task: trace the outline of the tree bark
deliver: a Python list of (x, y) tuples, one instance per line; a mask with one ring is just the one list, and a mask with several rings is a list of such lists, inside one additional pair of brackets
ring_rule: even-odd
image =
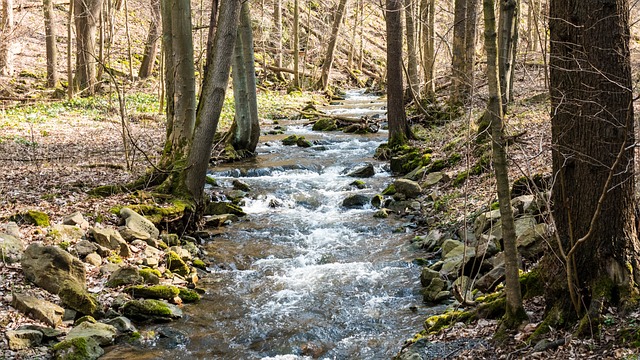
[(340, 0), (336, 12), (331, 34), (328, 45), (326, 54), (324, 60), (320, 79), (316, 85), (319, 90), (326, 90), (329, 84), (329, 78), (334, 58), (334, 55), (338, 40), (339, 33), (342, 21), (346, 8), (347, 0)]
[(256, 84), (253, 39), (249, 6), (248, 2), (243, 2), (241, 10), (240, 18), (234, 52), (233, 79), (234, 103), (235, 101), (236, 126), (234, 131), (232, 144), (235, 150), (243, 157), (249, 156), (254, 154), (258, 143), (260, 132), (257, 103), (257, 89)]
[(147, 39), (145, 46), (144, 53), (138, 73), (138, 77), (141, 79), (145, 79), (152, 75), (157, 55), (158, 41), (160, 37), (160, 0), (151, 0), (151, 19)]
[[(637, 238), (634, 189), (635, 184), (634, 165), (634, 120), (629, 43), (629, 5), (627, 0), (551, 0), (549, 21), (551, 41), (550, 73), (552, 120), (552, 154), (554, 178), (552, 193), (552, 211), (556, 226), (558, 246), (566, 271), (557, 279), (553, 279), (545, 294), (548, 307), (556, 306), (566, 315), (585, 315), (589, 320), (582, 323), (597, 325), (605, 304), (617, 305), (626, 303), (630, 296), (637, 293), (637, 285), (640, 281), (640, 244)], [(567, 295), (568, 291), (572, 295), (570, 303)], [(549, 262), (547, 266), (552, 267), (555, 263)]]
[(434, 69), (435, 59), (435, 35), (434, 31), (435, 27), (435, 0), (422, 0), (420, 5), (421, 9), (422, 33), (422, 44), (423, 56), (422, 61), (424, 76), (425, 88), (425, 94), (427, 98), (434, 98), (435, 94)]
[(102, 5), (102, 0), (74, 0), (74, 20), (76, 28), (76, 73), (74, 81), (74, 85), (78, 90), (82, 91), (87, 95), (91, 95), (95, 93), (95, 87), (97, 82), (96, 75), (96, 63), (97, 56), (95, 46), (97, 25), (98, 27)]
[(299, 42), (299, 0), (294, 0), (293, 26), (293, 41), (292, 45), (294, 65), (294, 79), (293, 88), (299, 88), (301, 87), (299, 72), (299, 53), (300, 49)]
[(410, 134), (404, 107), (403, 94), (402, 47), (403, 43), (402, 38), (402, 20), (401, 16), (402, 6), (402, 0), (387, 0), (386, 5), (387, 56), (387, 115), (389, 127), (389, 139), (388, 143), (391, 148), (399, 147), (407, 142)]
[(455, 0), (453, 36), (452, 55), (452, 82), (450, 102), (453, 104), (462, 105), (468, 103), (471, 95), (474, 77), (473, 73), (475, 42), (475, 36), (477, 16), (477, 0)]
[(513, 76), (517, 50), (518, 28), (519, 6), (519, 0), (500, 0), (500, 16), (498, 30), (499, 35), (498, 44), (498, 65), (503, 113), (506, 113), (508, 103), (511, 101), (513, 93)]
[(52, 0), (43, 0), (43, 7), (45, 30), (46, 52), (47, 74), (47, 86), (52, 88), (57, 86), (59, 79), (59, 75), (57, 69), (57, 59), (56, 36), (56, 32), (54, 24), (54, 13)]
[(417, 50), (417, 21), (415, 21), (416, 17), (416, 0), (407, 0), (404, 9), (407, 42), (407, 67), (409, 87), (408, 88), (418, 100), (421, 96), (420, 87), (420, 77), (418, 69), (419, 65)]
[(197, 112), (195, 134), (187, 163), (188, 165), (184, 172), (187, 191), (200, 208), (203, 204), (203, 196), (207, 170), (211, 153), (214, 137), (222, 109), (229, 78), (233, 52), (237, 34), (237, 29), (241, 5), (241, 0), (221, 1), (218, 25), (213, 43), (213, 48), (207, 49), (212, 55), (212, 62), (205, 73)]
[[(274, 12), (273, 19), (275, 27), (274, 36), (276, 50), (275, 59), (275, 68), (283, 68), (283, 41), (282, 36), (283, 36), (282, 13), (282, 0), (274, 0)], [(282, 74), (279, 72), (276, 74), (278, 78), (283, 79)]]
[(13, 0), (2, 0), (2, 11), (0, 14), (0, 41), (0, 66), (0, 74), (5, 75), (13, 75), (13, 59), (11, 46), (13, 42), (12, 37), (14, 36), (13, 31), (14, 24), (13, 13)]
[(489, 100), (486, 116), (490, 116), (490, 125), (492, 136), (493, 166), (495, 171), (497, 192), (498, 196), (504, 247), (506, 307), (505, 317), (503, 323), (508, 328), (516, 328), (527, 316), (523, 306), (519, 281), (518, 257), (514, 219), (511, 203), (510, 187), (504, 130), (498, 66), (498, 52), (496, 42), (495, 5), (494, 0), (483, 0), (485, 35), (485, 47), (487, 55), (487, 73), (489, 92)]

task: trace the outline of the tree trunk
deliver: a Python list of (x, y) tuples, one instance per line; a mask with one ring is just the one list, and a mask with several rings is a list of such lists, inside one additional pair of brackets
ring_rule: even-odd
[(232, 143), (235, 150), (243, 157), (249, 156), (254, 154), (259, 139), (260, 131), (257, 104), (257, 91), (256, 84), (253, 39), (249, 6), (248, 2), (244, 1), (242, 5), (234, 53), (233, 76), (233, 86), (235, 106), (236, 122)]
[[(275, 27), (274, 37), (276, 50), (275, 59), (275, 67), (279, 68), (283, 68), (283, 41), (282, 36), (283, 36), (282, 13), (282, 0), (274, 0), (274, 12), (273, 19)], [(276, 73), (277, 77), (281, 79), (283, 78), (282, 74), (279, 72)]]
[(519, 0), (500, 0), (500, 17), (498, 29), (499, 36), (498, 43), (498, 65), (503, 113), (506, 113), (508, 103), (511, 101), (513, 89), (513, 76), (517, 46), (518, 24)]
[(76, 29), (76, 74), (74, 82), (74, 86), (85, 94), (90, 95), (94, 94), (97, 81), (96, 76), (96, 62), (97, 56), (95, 48), (97, 25), (98, 27), (102, 5), (102, 0), (74, 0), (74, 18)]
[[(615, 305), (624, 304), (637, 292), (637, 285), (640, 281), (640, 245), (635, 224), (634, 121), (629, 44), (629, 9), (627, 0), (551, 0), (549, 21), (551, 41), (550, 67), (552, 122), (552, 157), (555, 183), (552, 192), (552, 211), (555, 221), (559, 251), (566, 270), (559, 279), (552, 279), (545, 295), (548, 306), (555, 306), (566, 315), (585, 315), (583, 324), (597, 326), (605, 304)], [(584, 325), (579, 331), (590, 331)]]
[(475, 45), (475, 37), (477, 14), (477, 0), (455, 0), (453, 36), (452, 55), (452, 82), (450, 103), (460, 105), (468, 103), (471, 95), (474, 77), (473, 72)]
[(145, 79), (151, 76), (156, 61), (158, 42), (160, 35), (160, 0), (151, 0), (151, 19), (147, 39), (145, 46), (144, 53), (138, 73), (138, 77), (141, 79)]
[(13, 71), (12, 44), (14, 22), (13, 17), (13, 0), (2, 0), (2, 11), (0, 14), (0, 41), (0, 66), (0, 74), (5, 75), (12, 75)]
[(43, 8), (45, 28), (46, 53), (47, 71), (47, 86), (52, 88), (57, 86), (59, 79), (57, 68), (56, 32), (55, 28), (53, 4), (52, 0), (43, 0)]
[(405, 144), (408, 140), (410, 134), (404, 107), (403, 94), (402, 47), (403, 43), (402, 38), (402, 21), (401, 17), (402, 5), (402, 0), (387, 0), (386, 5), (387, 56), (387, 115), (389, 127), (389, 139), (388, 143), (390, 148), (398, 147)]
[(316, 85), (319, 90), (326, 90), (329, 84), (329, 78), (334, 58), (335, 49), (337, 45), (340, 28), (345, 11), (346, 10), (347, 0), (340, 0), (336, 12), (331, 34), (328, 45), (326, 54), (324, 60), (320, 79)]
[(416, 29), (417, 22), (415, 21), (416, 17), (416, 0), (407, 0), (404, 9), (407, 43), (407, 67), (409, 87), (408, 88), (418, 100), (420, 97), (420, 77), (418, 69), (419, 65), (417, 51), (417, 27)]
[(222, 109), (229, 78), (234, 46), (236, 40), (238, 23), (241, 5), (241, 0), (221, 1), (219, 20), (213, 43), (213, 48), (207, 49), (211, 54), (212, 61), (204, 76), (197, 112), (195, 134), (187, 163), (188, 165), (184, 172), (187, 191), (195, 201), (199, 209), (203, 204), (203, 198), (206, 175), (213, 143), (213, 138), (215, 134)]
[(435, 0), (421, 0), (421, 16), (420, 16), (422, 23), (422, 48), (423, 54), (422, 62), (425, 79), (425, 94), (427, 98), (434, 98), (435, 94), (434, 69), (435, 59), (435, 38), (434, 34), (435, 22)]
[(294, 65), (294, 79), (293, 88), (300, 88), (299, 63), (299, 49), (300, 51), (299, 42), (299, 0), (294, 0), (293, 26), (293, 39), (292, 46)]
[(501, 219), (504, 248), (506, 295), (506, 311), (503, 324), (508, 328), (516, 328), (527, 316), (523, 306), (519, 281), (518, 256), (516, 244), (516, 236), (513, 213), (511, 204), (510, 185), (508, 174), (508, 166), (506, 152), (506, 144), (504, 132), (500, 85), (498, 78), (498, 54), (496, 42), (496, 29), (494, 7), (494, 0), (483, 0), (485, 32), (485, 47), (487, 55), (487, 73), (489, 92), (489, 99), (487, 113), (490, 119), (492, 138), (493, 162), (496, 179), (496, 183)]

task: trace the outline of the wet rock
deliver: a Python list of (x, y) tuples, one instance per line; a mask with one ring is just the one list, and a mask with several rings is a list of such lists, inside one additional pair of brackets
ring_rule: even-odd
[(76, 338), (72, 339), (67, 339), (53, 346), (56, 360), (75, 360), (79, 359), (86, 360), (93, 360), (97, 359), (104, 354), (104, 351), (94, 339), (90, 338)]
[(172, 301), (180, 294), (180, 290), (177, 287), (168, 285), (158, 285), (150, 286), (139, 285), (135, 286), (131, 286), (126, 288), (124, 292), (130, 295), (135, 298), (162, 299)]
[(246, 182), (236, 179), (235, 178), (232, 182), (233, 188), (244, 192), (250, 192), (251, 190), (251, 188)]
[(64, 313), (64, 309), (57, 305), (47, 301), (26, 295), (14, 293), (11, 304), (16, 309), (26, 315), (36, 320), (41, 321), (46, 324), (55, 328), (57, 326), (62, 323), (62, 317)]
[(337, 126), (336, 121), (335, 119), (327, 118), (321, 118), (315, 122), (312, 128), (312, 130), (317, 131), (332, 131), (337, 130)]
[(220, 215), (214, 215), (204, 216), (203, 218), (205, 222), (205, 227), (220, 227), (224, 225), (228, 224), (232, 222), (237, 222), (239, 219), (237, 215), (231, 214), (224, 214)]
[(283, 139), (282, 140), (282, 144), (286, 146), (289, 146), (296, 145), (297, 142), (299, 138), (297, 135), (290, 135)]
[(71, 329), (64, 340), (72, 340), (78, 338), (90, 338), (96, 341), (98, 344), (103, 346), (112, 344), (117, 333), (117, 329), (113, 326), (108, 324), (98, 322), (94, 323), (86, 321)]
[(86, 263), (96, 267), (100, 267), (102, 264), (102, 257), (96, 253), (90, 253), (92, 254), (88, 254), (84, 259), (84, 260)]
[(364, 181), (360, 180), (356, 180), (349, 184), (349, 185), (354, 187), (358, 189), (364, 189), (366, 188), (366, 184)]
[(148, 234), (150, 239), (158, 239), (159, 231), (152, 222), (130, 209), (125, 207), (120, 210), (121, 217), (125, 220), (125, 227), (135, 232), (139, 233)]
[(131, 321), (127, 318), (123, 316), (119, 316), (114, 318), (110, 319), (103, 320), (102, 322), (109, 325), (113, 326), (117, 330), (119, 334), (127, 334), (132, 333), (137, 331), (137, 330)]
[(373, 215), (374, 218), (382, 218), (380, 219), (388, 218), (389, 216), (389, 209), (383, 208), (375, 212)]
[(185, 276), (189, 274), (190, 270), (186, 263), (182, 259), (179, 254), (173, 251), (169, 251), (166, 255), (167, 268), (173, 272), (177, 273), (177, 274)]
[(226, 192), (225, 191), (225, 195), (228, 200), (230, 200), (233, 204), (240, 205), (243, 200), (246, 197), (247, 193), (243, 191), (239, 190), (231, 190)]
[(394, 185), (396, 193), (400, 193), (405, 195), (407, 199), (415, 198), (421, 194), (422, 190), (421, 186), (416, 182), (411, 180), (405, 179), (397, 179), (394, 181)]
[(342, 205), (343, 207), (348, 208), (361, 208), (367, 205), (370, 201), (368, 197), (360, 194), (352, 194), (343, 200)]
[(75, 252), (78, 256), (78, 257), (83, 258), (92, 253), (96, 252), (99, 248), (95, 244), (87, 240), (80, 240), (75, 244), (74, 248)]
[(124, 304), (122, 308), (123, 315), (133, 320), (141, 322), (165, 322), (180, 318), (182, 317), (182, 311), (177, 306), (169, 304), (160, 300), (147, 299), (143, 300), (131, 300)]
[(304, 137), (300, 137), (296, 140), (296, 144), (298, 147), (307, 148), (312, 147), (313, 145), (308, 139), (307, 141)]
[(382, 207), (384, 202), (384, 198), (382, 195), (378, 194), (371, 199), (371, 205), (376, 208), (380, 208)]
[(139, 270), (135, 267), (120, 267), (112, 273), (107, 281), (106, 286), (111, 287), (116, 287), (124, 285), (130, 285), (141, 284), (144, 282), (144, 278), (140, 275)]
[(30, 348), (39, 346), (41, 344), (43, 336), (41, 332), (36, 330), (9, 330), (5, 332), (5, 336), (8, 342), (9, 349), (14, 350), (22, 350)]
[(103, 229), (97, 228), (92, 228), (90, 231), (96, 243), (101, 246), (105, 247), (112, 250), (117, 250), (120, 256), (125, 258), (131, 256), (131, 253), (127, 243), (120, 233), (114, 229), (110, 228)]
[(166, 349), (173, 349), (188, 344), (189, 341), (188, 334), (184, 332), (179, 330), (166, 327), (161, 327), (156, 330), (158, 335), (157, 339), (157, 343), (159, 347)]
[(435, 303), (438, 298), (438, 294), (445, 289), (446, 285), (445, 281), (439, 277), (434, 277), (427, 286), (424, 287), (421, 291), (423, 297), (423, 301), (429, 303)]
[(94, 296), (86, 291), (83, 286), (80, 286), (76, 281), (68, 281), (62, 284), (59, 294), (61, 300), (64, 305), (81, 313), (81, 314), (90, 315), (94, 314), (98, 308), (98, 302)]
[(204, 215), (216, 215), (231, 214), (235, 215), (239, 217), (245, 216), (246, 214), (239, 206), (226, 202), (211, 202), (206, 205)]
[(85, 266), (81, 261), (59, 247), (55, 246), (44, 246), (37, 243), (32, 243), (25, 251), (21, 261), (23, 272), (28, 280), (41, 287), (53, 294), (57, 294), (60, 290), (60, 285), (66, 281), (76, 281), (84, 287), (85, 281)]
[(423, 267), (422, 269), (420, 278), (422, 286), (428, 286), (434, 278), (438, 278), (440, 277), (440, 273), (427, 267)]
[(0, 249), (2, 256), (0, 257), (0, 261), (7, 263), (14, 263), (19, 262), (22, 256), (23, 252), (24, 245), (20, 238), (12, 236), (8, 234), (0, 233)]
[(63, 224), (66, 225), (76, 226), (80, 228), (81, 229), (86, 230), (88, 229), (90, 225), (89, 223), (80, 212), (76, 212), (71, 214), (64, 217), (63, 220)]
[(350, 177), (367, 178), (371, 177), (375, 175), (375, 170), (373, 164), (369, 163), (365, 164), (357, 167), (348, 173), (346, 175)]

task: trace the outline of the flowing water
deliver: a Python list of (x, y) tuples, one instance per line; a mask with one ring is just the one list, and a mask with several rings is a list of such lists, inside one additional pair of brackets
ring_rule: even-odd
[[(285, 135), (262, 136), (257, 159), (216, 168), (211, 175), (223, 186), (229, 186), (237, 177), (252, 187), (244, 207), (248, 218), (224, 228), (224, 232), (207, 244), (206, 249), (213, 264), (211, 273), (198, 283), (207, 291), (199, 305), (185, 305), (183, 319), (164, 326), (185, 334), (186, 343), (167, 349), (158, 344), (143, 351), (121, 348), (110, 353), (109, 357), (181, 359), (389, 359), (398, 352), (403, 341), (419, 330), (429, 309), (422, 306), (419, 279), (420, 267), (412, 264), (411, 259), (416, 256), (407, 245), (410, 235), (399, 220), (373, 218), (374, 209), (369, 206), (361, 209), (346, 209), (341, 206), (343, 198), (355, 193), (371, 196), (379, 192), (392, 180), (385, 164), (372, 159), (376, 147), (386, 140), (387, 132), (365, 135), (343, 134), (339, 132), (312, 132), (310, 126), (288, 124)], [(346, 101), (324, 110), (353, 116), (382, 114), (382, 105), (376, 98), (352, 91)], [(377, 172), (373, 178), (364, 179), (368, 187), (360, 190), (349, 184), (356, 180), (344, 174), (363, 162), (373, 163)], [(312, 148), (284, 147), (279, 140), (290, 134), (302, 135), (316, 144)]]

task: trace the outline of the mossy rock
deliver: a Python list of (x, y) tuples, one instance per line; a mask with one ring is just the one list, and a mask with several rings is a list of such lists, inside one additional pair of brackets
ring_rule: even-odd
[(140, 277), (141, 275), (144, 280), (144, 283), (149, 284), (158, 284), (162, 275), (159, 270), (150, 268), (144, 268), (139, 270)]
[(205, 262), (203, 260), (199, 259), (195, 259), (192, 261), (192, 265), (197, 268), (202, 270), (206, 270), (207, 266)]
[(99, 197), (106, 197), (117, 194), (120, 194), (127, 191), (126, 187), (119, 185), (103, 185), (105, 186), (100, 186), (88, 191), (88, 195)]
[(146, 218), (154, 224), (160, 224), (166, 222), (171, 222), (181, 218), (187, 210), (194, 210), (194, 204), (189, 202), (178, 199), (171, 199), (165, 206), (161, 206), (153, 204), (146, 204), (128, 205), (127, 207)]
[(167, 268), (171, 271), (180, 275), (185, 276), (191, 272), (188, 266), (181, 258), (177, 253), (173, 251), (169, 251), (166, 255)]
[(290, 135), (283, 139), (282, 140), (282, 144), (286, 146), (291, 146), (296, 145), (299, 138), (297, 135)]
[(429, 333), (436, 333), (445, 328), (457, 322), (466, 322), (470, 320), (475, 316), (475, 312), (471, 311), (451, 311), (443, 314), (437, 315), (432, 316), (426, 319), (424, 325), (425, 330)]
[(53, 348), (56, 360), (92, 360), (97, 359), (104, 354), (104, 350), (100, 346), (97, 341), (89, 337), (77, 337), (79, 338), (68, 339), (54, 345)]
[(164, 322), (174, 320), (182, 317), (182, 311), (177, 307), (160, 300), (148, 299), (142, 300), (133, 300), (129, 301), (123, 305), (122, 310), (123, 315), (133, 320), (144, 322)]
[(544, 294), (544, 284), (538, 269), (534, 269), (529, 272), (521, 274), (519, 278), (520, 285), (523, 299), (529, 299)]
[(240, 207), (231, 203), (225, 202), (211, 202), (206, 205), (204, 215), (216, 215), (231, 214), (235, 215), (239, 217), (245, 216), (246, 214)]
[(458, 173), (452, 183), (453, 186), (458, 186), (462, 184), (467, 180), (469, 176), (469, 172), (467, 171), (463, 171), (459, 173)]
[(186, 303), (191, 303), (200, 301), (201, 297), (197, 292), (190, 289), (184, 288), (179, 288), (179, 297)]
[(79, 312), (80, 314), (91, 315), (95, 313), (99, 306), (97, 299), (91, 294), (87, 292), (82, 285), (75, 281), (65, 281), (62, 285), (58, 294), (63, 304), (68, 307)]
[(371, 200), (371, 205), (376, 208), (381, 209), (384, 204), (384, 197), (380, 194), (378, 194), (374, 196), (373, 197)]
[(307, 148), (311, 147), (314, 145), (309, 141), (304, 138), (305, 137), (300, 137), (296, 140), (296, 144), (298, 147)]
[(382, 191), (381, 195), (386, 196), (391, 196), (395, 194), (396, 192), (395, 186), (393, 183), (388, 186)]
[(150, 286), (138, 285), (134, 285), (136, 286), (131, 286), (124, 289), (124, 292), (130, 295), (135, 298), (163, 299), (167, 300), (172, 301), (179, 295), (180, 291), (177, 287), (168, 285), (156, 285)]
[(363, 189), (366, 188), (366, 183), (362, 180), (356, 180), (351, 183), (350, 184), (350, 185), (355, 187), (359, 189)]
[(18, 223), (24, 223), (41, 227), (50, 227), (50, 221), (49, 216), (45, 213), (40, 211), (34, 210), (29, 210), (27, 211), (13, 216), (9, 219)]
[(374, 156), (375, 159), (385, 161), (390, 160), (392, 155), (392, 152), (387, 143), (382, 143), (376, 150)]
[(316, 121), (316, 122), (313, 126), (312, 130), (317, 131), (334, 131), (338, 129), (338, 127), (335, 119), (327, 118), (322, 118)]

